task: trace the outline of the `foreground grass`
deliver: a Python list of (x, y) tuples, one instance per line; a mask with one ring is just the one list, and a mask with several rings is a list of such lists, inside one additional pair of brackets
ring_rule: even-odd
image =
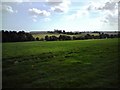
[(3, 88), (12, 87), (16, 87), (21, 88), (19, 87), (38, 88), (86, 88), (103, 87), (101, 88), (108, 87), (112, 88), (118, 86), (118, 39), (104, 39), (102, 40), (86, 40), (68, 41), (64, 41), (44, 42), (27, 42), (7, 43), (3, 43)]

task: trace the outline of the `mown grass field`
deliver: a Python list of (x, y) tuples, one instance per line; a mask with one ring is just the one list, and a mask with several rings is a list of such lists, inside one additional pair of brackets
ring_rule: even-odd
[(54, 41), (52, 42), (46, 41), (23, 42), (9, 43), (3, 43), (3, 58), (2, 62), (3, 66), (3, 88), (8, 88), (12, 87), (17, 88), (96, 88), (94, 87), (101, 88), (113, 88), (118, 87), (118, 39), (103, 39), (99, 40), (85, 40), (65, 41)]

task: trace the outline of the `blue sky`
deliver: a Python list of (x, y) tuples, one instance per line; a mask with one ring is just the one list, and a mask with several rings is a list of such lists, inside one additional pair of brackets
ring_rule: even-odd
[(2, 18), (2, 22), (0, 25), (1, 29), (8, 30), (14, 30), (18, 31), (22, 30), (29, 31), (48, 31), (48, 30), (52, 31), (55, 29), (60, 29), (68, 31), (117, 31), (118, 29), (118, 5), (117, 0), (115, 3), (115, 0), (101, 0), (96, 2), (96, 0), (56, 0), (58, 1), (52, 0), (44, 0), (41, 2), (33, 2), (29, 0), (26, 1), (28, 2), (24, 2), (21, 0), (21, 2), (15, 1), (15, 3), (14, 0), (11, 2), (5, 2), (5, 1), (0, 4), (0, 7), (2, 7), (2, 9), (0, 9), (0, 11), (2, 14), (1, 18), (0, 16), (0, 21)]

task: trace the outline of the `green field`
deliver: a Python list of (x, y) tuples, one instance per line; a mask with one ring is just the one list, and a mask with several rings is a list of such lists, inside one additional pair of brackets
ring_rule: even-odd
[(3, 43), (3, 58), (2, 62), (3, 66), (3, 88), (8, 88), (12, 87), (21, 88), (96, 88), (94, 87), (103, 88), (113, 88), (118, 86), (118, 39), (103, 39), (99, 40), (95, 39), (97, 40), (86, 40), (56, 41), (41, 41), (25, 42), (7, 43)]

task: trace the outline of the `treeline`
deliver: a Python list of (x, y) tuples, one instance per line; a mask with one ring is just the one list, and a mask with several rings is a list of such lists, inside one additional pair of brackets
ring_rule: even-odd
[(96, 33), (100, 34), (102, 32), (97, 31), (87, 32), (74, 32), (70, 31), (68, 32), (64, 30), (53, 29), (55, 30), (53, 31), (47, 31), (47, 33), (56, 34), (61, 34), (74, 35), (85, 33)]
[(23, 31), (15, 32), (17, 31), (6, 31), (2, 30), (2, 42), (17, 42), (30, 41), (34, 41), (35, 40), (33, 36), (29, 33), (27, 33)]
[[(79, 40), (94, 39), (99, 39), (114, 38), (120, 38), (120, 31), (118, 34), (114, 34), (108, 35), (110, 34), (99, 33), (99, 35), (95, 35), (87, 34), (83, 36), (73, 35), (69, 35), (65, 33), (67, 32), (63, 31), (62, 32), (58, 30), (57, 32), (57, 30), (53, 32), (61, 33), (63, 34), (58, 37), (56, 36), (49, 36), (47, 35), (43, 38), (39, 39), (38, 37), (36, 38), (33, 37), (32, 34), (24, 32), (25, 31), (18, 31), (20, 32), (12, 31), (6, 31), (2, 30), (1, 32), (0, 30), (0, 34), (2, 31), (2, 42), (16, 42), (31, 41), (56, 41), (71, 40)], [(72, 33), (70, 34), (74, 34), (76, 33)], [(79, 33), (78, 31), (76, 34)]]
[(81, 34), (81, 32), (67, 32), (64, 30), (53, 29), (55, 30), (53, 31), (49, 31), (46, 33), (57, 34), (61, 34), (74, 35)]
[(93, 35), (87, 34), (84, 36), (74, 36), (60, 35), (59, 37), (55, 36), (50, 36), (46, 35), (45, 38), (46, 41), (56, 41), (60, 40), (58, 41), (69, 40), (80, 40), (93, 39), (100, 39), (113, 38), (120, 38), (120, 33), (119, 33), (115, 35), (111, 35), (102, 33), (103, 34), (95, 35), (97, 36)]
[(71, 40), (73, 39), (69, 36), (63, 35), (58, 36), (60, 37), (54, 36), (50, 36), (46, 35), (45, 38), (46, 41), (55, 41), (60, 40), (58, 41), (67, 40)]

